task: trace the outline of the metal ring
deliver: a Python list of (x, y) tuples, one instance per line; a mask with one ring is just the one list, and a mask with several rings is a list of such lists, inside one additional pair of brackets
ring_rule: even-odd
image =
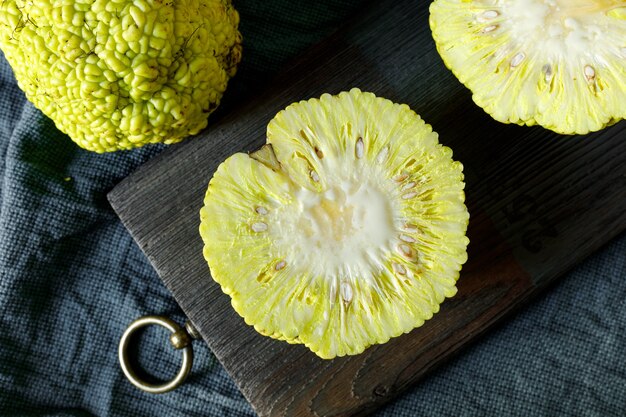
[(153, 384), (145, 381), (140, 378), (130, 364), (128, 353), (128, 345), (132, 335), (138, 330), (149, 325), (159, 325), (167, 329), (172, 332), (170, 340), (173, 344), (173, 336), (186, 334), (185, 330), (175, 322), (168, 318), (160, 316), (146, 316), (138, 319), (131, 323), (124, 333), (120, 341), (118, 354), (121, 367), (125, 375), (133, 385), (142, 390), (151, 393), (158, 394), (168, 392), (180, 386), (191, 371), (193, 360), (193, 351), (190, 343), (188, 342), (176, 348), (181, 349), (183, 354), (181, 367), (177, 375), (171, 381), (161, 384)]

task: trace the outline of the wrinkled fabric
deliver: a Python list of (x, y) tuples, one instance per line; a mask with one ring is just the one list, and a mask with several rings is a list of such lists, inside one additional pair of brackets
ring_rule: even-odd
[[(196, 342), (193, 373), (181, 389), (162, 395), (145, 394), (134, 388), (123, 376), (117, 360), (117, 344), (125, 328), (135, 318), (148, 314), (163, 314), (182, 324), (184, 316), (107, 202), (106, 193), (133, 170), (163, 149), (161, 144), (127, 152), (101, 155), (81, 150), (23, 97), (4, 58), (0, 53), (0, 340), (0, 415), (27, 416), (254, 416), (251, 408), (205, 344)], [(626, 416), (626, 237), (624, 233), (555, 284), (522, 311), (502, 323), (392, 403), (375, 413), (379, 416)], [(245, 39), (244, 61), (237, 77), (232, 81), (221, 112), (225, 112), (261, 86), (284, 62), (322, 38), (360, 9), (364, 2), (347, 0), (291, 1), (242, 0), (236, 4), (241, 14), (241, 29)], [(177, 371), (181, 357), (165, 345), (166, 331), (152, 328), (144, 331), (138, 347), (139, 362), (157, 378), (168, 379)]]

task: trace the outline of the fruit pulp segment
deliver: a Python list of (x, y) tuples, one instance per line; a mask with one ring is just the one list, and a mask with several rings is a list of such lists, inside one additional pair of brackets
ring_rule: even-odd
[(202, 211), (200, 231), (204, 241), (204, 253), (214, 279), (231, 298), (234, 309), (260, 333), (293, 343), (303, 343), (319, 356), (325, 358), (359, 353), (372, 344), (381, 343), (419, 326), (436, 312), (444, 299), (455, 294), (458, 271), (466, 259), (468, 213), (464, 205), (462, 165), (451, 160), (451, 150), (437, 143), (437, 135), (410, 109), (356, 89), (338, 96), (323, 95), (321, 99), (294, 104), (278, 114), (268, 126), (268, 145), (251, 155), (235, 154), (222, 163), (210, 182)]

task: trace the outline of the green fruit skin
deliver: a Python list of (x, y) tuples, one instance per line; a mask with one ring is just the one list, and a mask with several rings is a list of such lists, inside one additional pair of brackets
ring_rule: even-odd
[(228, 0), (125, 0), (65, 1), (61, 3), (50, 0), (31, 1), (5, 0), (0, 5), (0, 47), (14, 71), (18, 84), (32, 103), (55, 122), (57, 127), (83, 148), (99, 153), (134, 148), (150, 143), (175, 143), (202, 130), (207, 124), (208, 115), (216, 108), (241, 58), (241, 36), (238, 30), (239, 16)]

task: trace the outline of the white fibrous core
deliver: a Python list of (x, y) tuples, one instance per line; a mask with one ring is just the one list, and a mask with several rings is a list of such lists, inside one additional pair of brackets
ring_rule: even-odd
[[(393, 207), (393, 198), (389, 189), (392, 185), (392, 180), (382, 181), (382, 174), (375, 168), (371, 172), (364, 174), (339, 176), (327, 179), (325, 191), (319, 192), (301, 187), (294, 192), (294, 198), (290, 204), (283, 206), (272, 220), (281, 224), (272, 230), (280, 231), (280, 235), (272, 236), (279, 251), (285, 254), (285, 261), (293, 260), (292, 266), (301, 265), (303, 269), (300, 273), (326, 277), (332, 281), (339, 277), (349, 277), (367, 280), (371, 278), (373, 272), (383, 270), (383, 264), (399, 235), (395, 223), (400, 209)], [(348, 289), (343, 289), (349, 299)]]
[(501, 56), (510, 55), (510, 68), (516, 68), (526, 60), (538, 59), (544, 62), (543, 70), (546, 81), (550, 81), (554, 72), (553, 64), (560, 61), (570, 62), (577, 67), (589, 82), (595, 81), (596, 71), (593, 61), (600, 51), (619, 55), (623, 53), (619, 45), (605, 35), (610, 32), (606, 15), (611, 10), (626, 6), (626, 2), (619, 0), (504, 0), (491, 2), (492, 7), (485, 5), (475, 16), (476, 22), (480, 25), (482, 34), (494, 35), (503, 30), (509, 33), (514, 42), (506, 45), (506, 49), (498, 51)]
[(502, 8), (503, 14), (511, 19), (512, 24), (510, 30), (515, 38), (522, 39), (536, 46), (538, 50), (542, 50), (549, 55), (559, 55), (567, 52), (577, 54), (581, 54), (596, 49), (598, 42), (602, 42), (603, 25), (600, 19), (603, 8), (609, 9), (612, 2), (597, 0), (516, 0), (504, 2)]

